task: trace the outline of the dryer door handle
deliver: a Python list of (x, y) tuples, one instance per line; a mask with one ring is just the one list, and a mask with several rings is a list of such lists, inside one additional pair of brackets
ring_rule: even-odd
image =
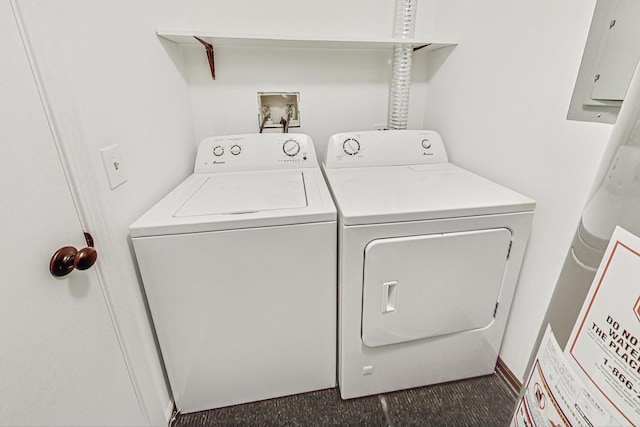
[(392, 281), (390, 282), (385, 282), (382, 287), (383, 291), (382, 298), (382, 313), (387, 313), (394, 312), (396, 309), (397, 296), (398, 288), (398, 281)]

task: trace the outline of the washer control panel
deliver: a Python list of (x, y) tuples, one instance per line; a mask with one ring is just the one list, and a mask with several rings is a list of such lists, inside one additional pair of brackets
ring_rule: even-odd
[(344, 133), (333, 135), (328, 143), (325, 161), (326, 168), (378, 166), (447, 163), (448, 159), (441, 137), (437, 132), (428, 130), (390, 130), (388, 131), (368, 131)]
[(316, 155), (311, 138), (304, 134), (268, 134), (250, 134), (219, 136), (206, 138), (200, 143), (193, 173), (231, 172), (236, 171), (282, 169), (293, 169), (318, 166)]

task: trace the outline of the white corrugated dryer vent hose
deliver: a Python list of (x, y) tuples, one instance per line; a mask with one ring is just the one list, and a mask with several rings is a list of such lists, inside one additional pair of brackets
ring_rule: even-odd
[(402, 39), (409, 39), (414, 37), (417, 0), (396, 0), (396, 5), (393, 37), (399, 39), (398, 43), (394, 45), (393, 51), (391, 84), (390, 88), (388, 125), (389, 129), (407, 129), (410, 88), (413, 47), (410, 43), (402, 43)]

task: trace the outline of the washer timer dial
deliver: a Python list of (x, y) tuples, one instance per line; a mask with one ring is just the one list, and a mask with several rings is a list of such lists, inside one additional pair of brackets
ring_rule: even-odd
[(351, 138), (347, 138), (343, 143), (343, 151), (348, 155), (352, 156), (357, 154), (360, 150), (360, 146), (359, 142), (355, 139)]
[(292, 157), (296, 155), (300, 152), (300, 145), (297, 141), (293, 139), (289, 139), (284, 142), (283, 146), (283, 150), (286, 155)]
[(242, 150), (240, 146), (236, 144), (230, 147), (230, 150), (231, 154), (235, 155), (239, 155), (240, 154)]
[(431, 148), (431, 141), (430, 143), (429, 139), (426, 138), (421, 141), (421, 144), (424, 149), (428, 149)]

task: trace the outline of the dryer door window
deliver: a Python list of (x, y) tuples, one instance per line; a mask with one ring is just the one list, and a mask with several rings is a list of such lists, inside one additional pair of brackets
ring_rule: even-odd
[(485, 230), (380, 239), (372, 240), (365, 248), (362, 320), (362, 339), (365, 345), (374, 347), (488, 327), (492, 323), (496, 304), (498, 301), (512, 235), (507, 228)]

